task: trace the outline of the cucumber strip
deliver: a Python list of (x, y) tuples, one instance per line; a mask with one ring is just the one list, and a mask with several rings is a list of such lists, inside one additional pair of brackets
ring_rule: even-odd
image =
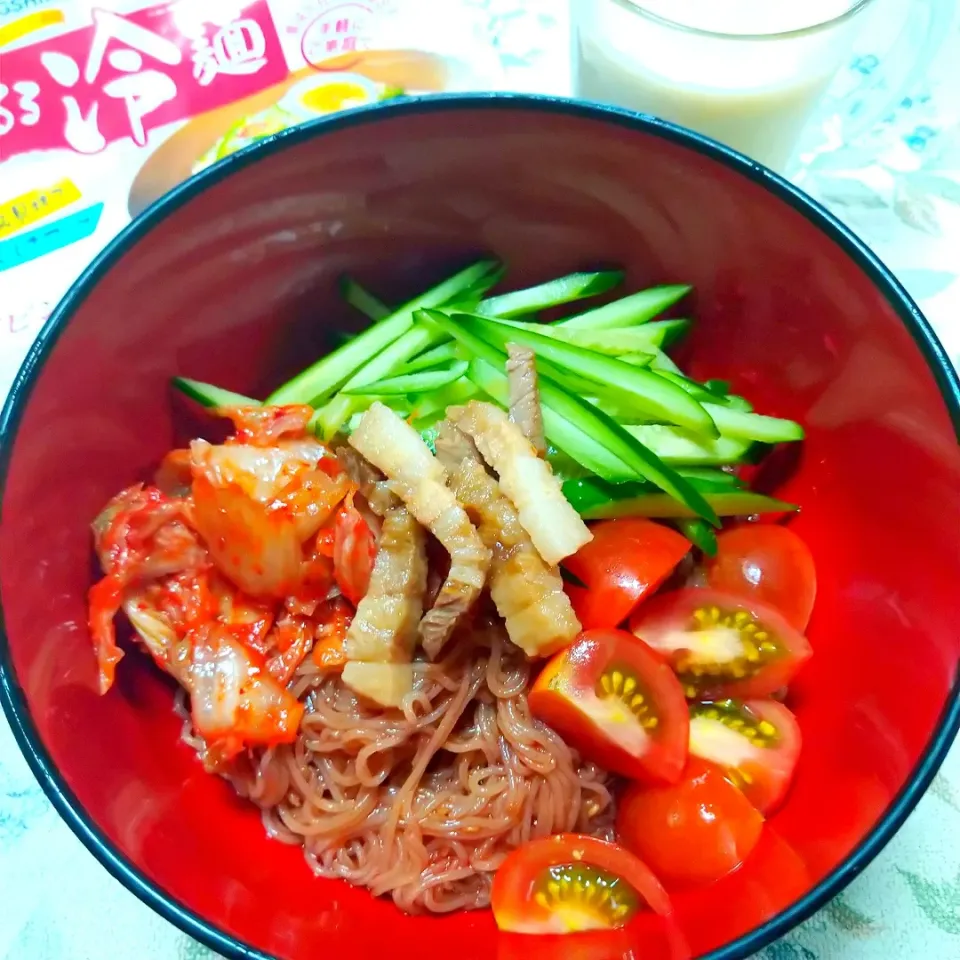
[[(348, 380), (373, 357), (408, 331), (413, 326), (413, 313), (422, 307), (442, 305), (470, 290), (483, 280), (499, 274), (499, 262), (485, 259), (469, 267), (406, 304), (393, 313), (369, 327), (354, 338), (326, 355), (276, 390), (267, 399), (267, 404), (316, 403), (323, 400)], [(388, 371), (382, 371), (376, 377), (385, 376)]]
[(745, 398), (732, 394), (725, 394), (719, 395), (707, 389), (706, 385), (702, 385), (682, 374), (676, 374), (669, 370), (659, 369), (657, 374), (675, 384), (700, 403), (705, 404), (722, 404), (727, 407), (745, 412), (753, 412), (753, 407)]
[[(562, 388), (548, 377), (540, 374), (539, 389), (547, 437), (570, 456), (600, 475), (604, 475), (604, 468), (596, 469), (585, 457), (602, 464), (618, 461), (637, 475), (643, 477), (671, 496), (677, 497), (696, 515), (718, 525), (717, 516), (704, 498), (689, 482), (663, 463), (615, 421), (600, 410)], [(472, 354), (495, 368), (505, 362), (505, 354), (444, 314), (437, 311), (422, 310), (416, 316), (434, 324), (459, 342)], [(566, 423), (566, 428), (559, 426), (562, 437), (557, 435), (558, 420)]]
[(663, 351), (657, 348), (652, 348), (654, 356), (650, 364), (652, 369), (670, 372), (677, 375), (684, 376), (682, 369)]
[[(434, 421), (443, 417), (448, 407), (452, 405), (462, 404), (476, 397), (478, 393), (478, 389), (468, 377), (464, 376), (441, 389), (411, 398), (411, 404), (414, 416), (417, 421), (425, 421), (430, 417)], [(468, 365), (464, 363), (465, 369)]]
[(802, 440), (805, 434), (803, 428), (794, 421), (762, 415), (735, 409), (725, 405), (708, 403), (704, 405), (720, 432), (721, 436), (737, 440), (756, 441), (771, 443), (789, 442)]
[(732, 489), (744, 489), (746, 484), (736, 475), (723, 470), (706, 467), (679, 467), (678, 472), (689, 480), (702, 491), (720, 491)]
[(567, 330), (559, 324), (533, 324), (515, 320), (501, 321), (517, 328), (539, 333), (551, 338), (610, 356), (619, 356), (624, 354), (647, 353), (674, 341), (684, 334), (690, 327), (690, 321), (685, 319), (652, 322), (641, 326), (610, 330)]
[(672, 383), (701, 403), (717, 403), (717, 396), (705, 389), (695, 381), (681, 374), (676, 374), (671, 371), (662, 369), (656, 371), (656, 375)]
[[(658, 350), (650, 366), (662, 376), (680, 387), (701, 403), (722, 403), (726, 406), (746, 412), (751, 412), (754, 407), (744, 398), (730, 393), (730, 383), (720, 380), (709, 380), (701, 384), (683, 374), (679, 367), (662, 351)], [(622, 361), (627, 357), (621, 357)]]
[[(601, 444), (559, 415), (544, 399), (541, 379), (541, 407), (547, 439), (568, 457), (592, 472), (612, 481), (637, 480), (640, 475)], [(505, 370), (506, 354), (460, 327), (447, 316), (437, 311), (428, 311), (417, 315), (425, 323), (434, 323), (448, 329), (473, 356), (468, 367), (468, 378), (496, 403), (505, 408), (509, 406), (509, 385)]]
[(641, 326), (606, 330), (595, 330), (591, 329), (566, 331), (562, 328), (558, 329), (560, 338), (598, 352), (616, 356), (626, 353), (648, 352), (654, 347), (662, 348), (671, 345), (681, 338), (690, 328), (691, 322), (685, 318), (650, 322)]
[(700, 550), (707, 556), (716, 556), (718, 549), (717, 537), (713, 528), (700, 518), (683, 518), (676, 521), (677, 529)]
[(492, 297), (480, 303), (476, 312), (484, 316), (506, 318), (524, 315), (573, 301), (605, 293), (623, 281), (623, 270), (575, 273), (529, 288)]
[(340, 430), (347, 435), (351, 434), (357, 427), (365, 411), (359, 411), (351, 415)]
[(260, 401), (242, 395), (210, 384), (186, 378), (176, 376), (171, 379), (171, 385), (180, 392), (206, 408), (231, 408), (247, 406), (261, 406)]
[(606, 330), (637, 325), (645, 323), (678, 301), (692, 289), (689, 285), (665, 285), (647, 289), (559, 322), (566, 329), (581, 329)]
[(716, 436), (717, 432), (709, 416), (701, 405), (683, 390), (655, 373), (585, 349), (544, 336), (538, 332), (475, 316), (459, 315), (454, 318), (460, 325), (498, 348), (504, 348), (507, 342), (516, 342), (531, 348), (537, 355), (620, 395), (627, 395), (635, 407), (666, 422), (683, 426), (695, 432), (709, 436)]
[[(564, 492), (570, 502), (579, 512), (596, 508), (612, 502), (633, 499), (642, 496), (656, 494), (660, 491), (647, 481), (609, 482), (598, 476), (588, 475), (564, 480)], [(746, 492), (738, 479), (731, 477), (733, 482), (718, 481), (714, 475), (731, 476), (720, 471), (703, 468), (678, 468), (677, 472), (703, 494)]]
[(624, 429), (661, 458), (665, 463), (695, 466), (707, 466), (735, 464), (744, 460), (750, 453), (752, 446), (749, 442), (722, 436), (718, 438), (698, 438), (681, 429), (667, 425), (648, 424), (644, 425), (624, 425)]
[[(594, 473), (613, 483), (639, 480), (641, 475), (598, 442), (561, 416), (545, 403), (541, 395), (541, 404), (545, 433), (552, 446), (556, 448), (567, 458), (589, 473)], [(505, 374), (500, 372), (503, 362), (492, 363), (482, 359), (473, 359), (468, 369), (468, 377), (495, 402), (504, 407), (508, 406), (509, 400), (508, 382)]]
[(378, 321), (390, 315), (393, 311), (375, 296), (369, 292), (349, 275), (344, 275), (339, 278), (338, 285), (342, 296), (346, 302), (357, 309), (371, 320)]
[(652, 367), (655, 356), (653, 353), (630, 353), (619, 356), (620, 361), (634, 366), (647, 367)]
[(468, 365), (466, 361), (457, 361), (447, 369), (430, 370), (386, 378), (364, 385), (351, 388), (345, 388), (340, 392), (345, 395), (368, 396), (377, 396), (406, 395), (416, 392), (429, 392), (446, 386), (461, 378), (466, 371)]
[(709, 379), (703, 383), (703, 387), (720, 398), (730, 395), (731, 385), (728, 381), (717, 379)]
[[(670, 519), (695, 517), (689, 507), (675, 499), (632, 483), (615, 485), (599, 481), (596, 477), (565, 481), (563, 485), (564, 496), (584, 519), (605, 519), (626, 516), (643, 516)], [(795, 512), (798, 508), (792, 504), (746, 490), (706, 491), (702, 495), (719, 516), (746, 516), (755, 514)]]
[(397, 371), (398, 375), (415, 373), (421, 370), (430, 369), (453, 360), (458, 360), (457, 345), (450, 340), (422, 353), (410, 361)]
[(487, 293), (501, 281), (506, 273), (506, 266), (499, 261), (490, 261), (495, 264), (488, 273), (482, 275), (477, 279), (466, 289), (460, 293), (446, 299), (440, 306), (444, 306), (454, 302), (463, 303), (472, 303), (475, 310)]
[[(538, 356), (536, 360), (536, 366), (538, 373), (549, 377), (555, 382), (567, 390), (582, 396), (590, 398), (590, 403), (595, 403), (594, 396), (598, 392), (596, 383), (565, 368), (556, 365)], [(510, 342), (514, 342), (512, 338)]]
[[(691, 509), (677, 500), (662, 493), (646, 493), (633, 498), (608, 503), (581, 514), (584, 519), (606, 519), (624, 516), (641, 516), (664, 519), (673, 519), (696, 516)], [(796, 512), (799, 508), (794, 504), (748, 491), (733, 491), (729, 492), (706, 492), (702, 496), (717, 516), (750, 516), (760, 514)]]
[(338, 393), (316, 410), (310, 424), (320, 438), (326, 440), (332, 438), (357, 408), (361, 398), (351, 396), (349, 392), (390, 376), (413, 356), (445, 339), (443, 335), (420, 326), (415, 326), (404, 333), (395, 341), (367, 362), (346, 382)]
[(579, 478), (590, 475), (588, 471), (580, 464), (553, 444), (548, 442), (545, 458), (550, 465), (554, 474), (562, 484), (568, 479)]

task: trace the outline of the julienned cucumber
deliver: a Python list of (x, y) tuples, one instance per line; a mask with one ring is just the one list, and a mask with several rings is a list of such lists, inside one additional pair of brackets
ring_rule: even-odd
[(690, 328), (690, 321), (685, 318), (652, 322), (641, 326), (616, 329), (567, 329), (561, 323), (547, 324), (533, 324), (520, 321), (502, 321), (519, 328), (528, 330), (599, 353), (614, 356), (652, 352), (654, 348), (666, 346), (680, 338)]
[(622, 362), (627, 363), (633, 366), (646, 367), (652, 367), (652, 363), (655, 358), (653, 353), (628, 353), (619, 355), (618, 359)]
[(651, 348), (653, 355), (649, 363), (650, 368), (659, 371), (666, 371), (677, 375), (684, 376), (682, 369), (663, 351), (658, 348)]
[(675, 303), (692, 289), (687, 285), (671, 285), (650, 288), (562, 321), (558, 325), (570, 330), (577, 329), (607, 330), (645, 323)]
[(436, 367), (457, 359), (457, 344), (451, 341), (432, 348), (416, 356), (397, 371), (397, 375), (405, 375)]
[(695, 381), (683, 375), (664, 369), (656, 369), (655, 374), (660, 377), (675, 385), (700, 403), (716, 403), (721, 399), (703, 387)]
[(708, 556), (715, 556), (718, 551), (717, 535), (714, 529), (701, 518), (680, 518), (675, 521), (676, 528), (696, 547)]
[[(600, 505), (581, 514), (586, 519), (607, 519), (625, 516), (642, 516), (665, 519), (695, 517), (694, 512), (681, 502), (662, 493), (641, 494), (633, 499), (616, 501)], [(750, 516), (760, 514), (797, 512), (797, 505), (747, 491), (736, 491), (727, 493), (716, 492), (703, 494), (704, 499), (718, 516)]]
[(727, 437), (711, 438), (696, 437), (681, 429), (667, 425), (647, 424), (643, 425), (625, 425), (624, 429), (648, 448), (654, 451), (666, 463), (708, 466), (719, 466), (740, 463), (748, 459), (753, 445), (751, 442)]
[(424, 350), (435, 345), (443, 336), (419, 326), (415, 326), (404, 333), (361, 367), (344, 383), (339, 392), (316, 410), (310, 425), (322, 439), (329, 440), (362, 404), (361, 398), (352, 394), (372, 383), (391, 376), (412, 357)]
[(700, 491), (722, 491), (734, 489), (743, 489), (747, 486), (737, 475), (717, 468), (705, 467), (686, 466), (678, 468), (678, 472), (693, 483)]
[(751, 412), (753, 408), (744, 398), (727, 393), (719, 394), (708, 389), (690, 378), (667, 369), (656, 369), (657, 374), (675, 384), (700, 403), (722, 404), (731, 408), (746, 412)]
[(441, 389), (422, 394), (416, 394), (410, 398), (410, 404), (414, 417), (419, 421), (425, 421), (432, 417), (436, 421), (444, 417), (446, 409), (450, 406), (464, 403), (478, 395), (479, 390), (467, 376), (464, 376)]
[(432, 369), (383, 379), (349, 389), (343, 388), (342, 393), (349, 395), (366, 396), (379, 396), (406, 395), (411, 393), (432, 391), (447, 386), (461, 378), (466, 372), (468, 364), (464, 361), (456, 361), (450, 367), (442, 369)]
[[(541, 375), (539, 387), (544, 416), (544, 428), (549, 439), (575, 460), (602, 476), (609, 475), (611, 463), (616, 472), (617, 462), (629, 472), (646, 479), (685, 504), (692, 513), (715, 524), (719, 522), (712, 508), (692, 485), (634, 439), (617, 423), (597, 408), (566, 391), (548, 377)], [(506, 354), (438, 311), (423, 310), (416, 314), (418, 321), (435, 325), (463, 345), (470, 354), (491, 366), (495, 372), (503, 368)], [(475, 365), (471, 363), (471, 379), (476, 373)], [(559, 421), (565, 422), (566, 427), (561, 427)]]
[(683, 426), (699, 434), (716, 437), (717, 432), (710, 417), (699, 402), (678, 386), (647, 370), (543, 335), (537, 331), (508, 325), (502, 322), (457, 314), (454, 319), (462, 326), (498, 348), (503, 348), (510, 341), (530, 347), (537, 355), (601, 386), (613, 389), (616, 393), (627, 396), (638, 409), (659, 420)]
[(182, 377), (173, 377), (170, 382), (177, 390), (203, 406), (207, 408), (231, 408), (247, 406), (261, 406), (260, 401), (210, 384)]
[(722, 436), (745, 441), (756, 441), (768, 443), (776, 443), (797, 441), (804, 439), (804, 430), (798, 423), (789, 420), (766, 416), (733, 408), (727, 405), (706, 403), (704, 407), (712, 418)]
[(346, 302), (361, 312), (371, 320), (378, 321), (390, 315), (394, 311), (364, 288), (356, 281), (348, 275), (343, 275), (339, 281), (340, 292)]
[[(564, 489), (573, 505), (579, 509), (585, 509), (599, 504), (636, 498), (645, 495), (655, 494), (660, 492), (647, 481), (609, 482), (597, 476), (584, 475), (577, 477), (564, 479)], [(703, 494), (726, 493), (745, 491), (746, 487), (738, 477), (713, 468), (678, 467), (677, 472)]]
[[(573, 507), (586, 519), (609, 519), (628, 516), (642, 516), (667, 519), (695, 517), (695, 513), (678, 500), (635, 484), (608, 484), (594, 477), (566, 481), (563, 485), (564, 494)], [(702, 495), (719, 516), (747, 516), (756, 514), (793, 512), (797, 510), (796, 505), (746, 490), (705, 490)]]
[[(564, 418), (548, 405), (542, 401), (542, 414), (547, 438), (566, 458), (578, 464), (579, 468), (588, 473), (594, 473), (613, 482), (620, 482), (639, 479), (642, 475), (630, 467), (595, 439), (587, 435), (577, 426)], [(508, 380), (502, 372), (502, 362), (494, 362), (483, 359), (473, 359), (468, 369), (468, 376), (478, 388), (500, 406), (507, 406), (509, 402)]]
[(508, 318), (525, 315), (573, 301), (605, 293), (620, 283), (623, 278), (623, 271), (614, 270), (589, 273), (575, 273), (529, 288), (493, 297), (481, 302), (477, 308), (477, 313), (489, 317)]
[[(440, 344), (446, 336), (418, 325), (406, 331), (361, 367), (342, 385), (340, 393), (332, 397), (317, 409), (309, 425), (324, 440), (330, 440), (355, 411), (365, 406), (363, 401), (351, 395), (353, 391), (381, 379), (390, 377), (412, 358), (424, 351)], [(472, 282), (467, 293), (472, 297), (496, 283), (502, 274), (502, 268), (495, 268)]]
[[(469, 267), (406, 304), (322, 358), (272, 393), (265, 402), (272, 405), (299, 403), (316, 403), (323, 400), (360, 369), (373, 357), (412, 328), (414, 311), (424, 307), (439, 306), (474, 289), (488, 278), (499, 279), (499, 262), (492, 260), (484, 260)], [(389, 371), (383, 371), (374, 377), (384, 376)]]

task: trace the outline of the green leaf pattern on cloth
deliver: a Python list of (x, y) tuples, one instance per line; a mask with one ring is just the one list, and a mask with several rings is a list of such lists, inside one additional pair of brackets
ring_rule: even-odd
[(928, 920), (946, 933), (960, 937), (960, 870), (954, 879), (940, 882), (924, 878), (908, 870), (898, 867), (898, 871), (905, 879), (920, 909)]
[(874, 920), (849, 903), (845, 894), (841, 893), (829, 904), (824, 909), (824, 913), (829, 921), (846, 933), (857, 935), (868, 935), (876, 931), (877, 925)]
[(178, 960), (218, 960), (219, 955), (186, 935), (182, 935), (176, 956)]
[(787, 938), (776, 942), (765, 949), (759, 956), (760, 960), (821, 960), (818, 956), (811, 950), (794, 942)]
[(944, 775), (940, 773), (934, 779), (929, 789), (929, 794), (937, 798), (946, 804), (955, 811), (960, 813), (960, 797), (954, 788)]

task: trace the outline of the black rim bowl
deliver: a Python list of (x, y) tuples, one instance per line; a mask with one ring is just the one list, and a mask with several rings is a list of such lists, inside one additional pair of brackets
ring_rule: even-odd
[[(932, 328), (906, 290), (863, 241), (803, 191), (756, 162), (701, 135), (656, 118), (613, 107), (548, 96), (504, 93), (477, 93), (406, 97), (325, 117), (288, 129), (223, 159), (165, 194), (118, 234), (91, 263), (60, 301), (26, 356), (0, 414), (0, 504), (16, 432), (38, 374), (65, 326), (96, 284), (130, 247), (162, 220), (211, 185), (266, 155), (337, 129), (374, 122), (381, 116), (399, 116), (464, 108), (495, 109), (502, 107), (587, 117), (643, 131), (698, 152), (740, 173), (795, 209), (846, 252), (881, 291), (914, 340), (935, 378), (960, 443), (960, 378)], [(20, 748), (49, 801), (87, 848), (110, 873), (142, 901), (183, 931), (230, 960), (276, 960), (221, 930), (174, 899), (114, 848), (73, 795), (43, 744), (29, 712), (24, 693), (16, 680), (0, 607), (0, 702)], [(794, 904), (760, 926), (707, 955), (701, 960), (743, 960), (781, 937), (825, 905), (867, 867), (903, 824), (930, 784), (960, 729), (960, 674), (955, 679), (931, 739), (910, 777), (873, 829), (843, 863)]]

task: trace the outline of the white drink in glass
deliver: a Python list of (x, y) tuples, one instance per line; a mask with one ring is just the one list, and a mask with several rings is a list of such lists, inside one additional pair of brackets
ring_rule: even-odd
[(873, 0), (573, 0), (575, 93), (585, 99), (615, 104), (655, 115), (706, 134), (781, 172), (787, 166), (806, 121), (852, 47), (852, 31), (859, 27), (859, 15)]

